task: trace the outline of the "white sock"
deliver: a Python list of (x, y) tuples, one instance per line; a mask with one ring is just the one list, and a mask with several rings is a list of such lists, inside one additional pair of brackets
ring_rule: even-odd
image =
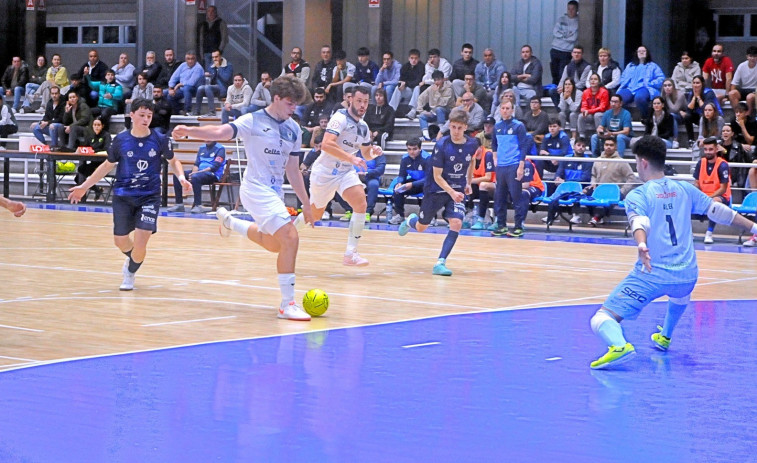
[(278, 277), (282, 298), (282, 303), (287, 304), (294, 300), (295, 277), (295, 273), (279, 273)]
[(591, 327), (596, 334), (610, 346), (622, 347), (626, 345), (627, 342), (624, 337), (621, 326), (613, 317), (603, 310), (600, 309), (591, 319)]
[(293, 224), (298, 231), (300, 231), (305, 228), (306, 224), (306, 222), (303, 213), (299, 213), (293, 223)]
[(430, 138), (430, 134), (428, 130), (426, 129), (425, 128), (422, 132), (424, 137), (428, 139)]
[(364, 228), (366, 213), (357, 213), (353, 212), (349, 226), (349, 232), (346, 255), (352, 254), (356, 251), (358, 240), (361, 236)]
[(247, 232), (251, 224), (251, 222), (233, 217), (230, 217), (230, 227), (231, 229), (245, 237), (247, 237)]

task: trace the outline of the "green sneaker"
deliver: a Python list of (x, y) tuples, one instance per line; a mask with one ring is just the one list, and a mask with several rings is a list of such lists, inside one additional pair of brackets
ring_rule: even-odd
[(509, 230), (506, 234), (507, 237), (516, 238), (520, 238), (525, 234), (523, 229), (521, 228), (515, 228), (514, 230), (510, 231)]
[(507, 225), (502, 227), (494, 229), (496, 230), (491, 231), (491, 235), (494, 236), (504, 236), (510, 233), (508, 227), (507, 229)]
[(662, 351), (667, 351), (670, 345), (671, 339), (662, 335), (661, 332), (663, 327), (658, 325), (658, 330), (660, 330), (660, 333), (655, 333), (651, 335), (651, 339), (653, 343), (656, 348)]
[(350, 221), (352, 216), (352, 212), (350, 211), (346, 211), (342, 217), (341, 216), (340, 221), (344, 222), (348, 222)]
[(603, 369), (607, 367), (625, 362), (631, 359), (636, 353), (634, 346), (628, 342), (626, 345), (622, 347), (610, 346), (607, 353), (590, 364), (591, 369)]
[(410, 220), (418, 216), (414, 213), (412, 213), (400, 224), (398, 228), (398, 232), (399, 236), (404, 236), (408, 233), (410, 229), (410, 225), (409, 224)]
[(365, 223), (370, 223), (371, 221), (371, 214), (367, 213), (366, 212), (365, 219)]
[(434, 275), (447, 276), (451, 276), (453, 272), (447, 268), (444, 262), (439, 262), (433, 267), (432, 274)]

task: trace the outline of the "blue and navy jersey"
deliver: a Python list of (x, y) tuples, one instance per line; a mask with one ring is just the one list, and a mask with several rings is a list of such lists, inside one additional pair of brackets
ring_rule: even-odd
[[(438, 141), (435, 146), (430, 161), (430, 167), (442, 168), (442, 177), (456, 191), (463, 192), (467, 184), (467, 174), (470, 163), (475, 153), (479, 146), (479, 142), (474, 137), (465, 136), (465, 142), (461, 144), (456, 144), (452, 142), (451, 138), (448, 134)], [(424, 194), (429, 194), (444, 191), (436, 182), (433, 175), (433, 169), (429, 169), (424, 186)]]
[[(705, 215), (713, 200), (690, 184), (664, 178), (649, 181), (629, 193), (624, 201), (629, 221), (638, 216), (649, 218), (650, 228), (647, 233), (647, 245), (650, 251), (652, 270), (651, 274), (644, 274), (644, 278), (657, 283), (688, 283), (697, 280), (698, 274), (696, 255), (694, 251), (691, 214)], [(638, 260), (633, 272), (642, 273), (643, 264)]]
[(400, 182), (405, 183), (411, 181), (413, 182), (424, 181), (426, 174), (427, 161), (432, 155), (425, 150), (421, 150), (420, 155), (415, 158), (413, 158), (407, 154), (402, 157), (400, 161), (399, 176)]
[(530, 146), (526, 129), (523, 123), (513, 118), (506, 120), (502, 120), (495, 125), (492, 140), (492, 151), (496, 153), (497, 161), (497, 167), (502, 167), (517, 164), (524, 159), (529, 152)]
[(195, 163), (199, 170), (209, 168), (219, 181), (223, 174), (226, 163), (225, 147), (222, 145), (217, 143), (213, 143), (212, 146), (204, 145), (200, 147)]
[(545, 135), (541, 144), (541, 150), (545, 150), (548, 151), (550, 156), (567, 156), (573, 154), (573, 150), (568, 136), (565, 132), (561, 130), (556, 137), (549, 133)]
[[(561, 161), (555, 175), (560, 178), (566, 181), (573, 181), (583, 183), (587, 183), (591, 181), (592, 162), (586, 162), (574, 161), (569, 159), (565, 161)], [(587, 158), (591, 157), (587, 152), (582, 157)], [(574, 153), (566, 157), (569, 158), (574, 157), (575, 153)]]
[(113, 140), (108, 150), (108, 162), (118, 163), (116, 170), (116, 180), (114, 184), (114, 194), (122, 196), (143, 196), (160, 194), (161, 178), (161, 157), (170, 160), (174, 155), (167, 137), (151, 129), (149, 136), (138, 138), (132, 135), (130, 131), (121, 132)]

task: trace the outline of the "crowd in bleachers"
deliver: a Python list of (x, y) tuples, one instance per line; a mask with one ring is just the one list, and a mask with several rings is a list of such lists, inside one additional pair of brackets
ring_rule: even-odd
[[(554, 28), (550, 53), (551, 84), (543, 86), (544, 65), (526, 44), (510, 68), (489, 47), (483, 50), (481, 62), (476, 59), (472, 43), (462, 44), (460, 58), (451, 62), (433, 47), (422, 63), (420, 50), (410, 49), (404, 65), (390, 52), (383, 52), (380, 65), (373, 61), (367, 47), (357, 48), (357, 63), (348, 62), (346, 52), (322, 46), (319, 61), (312, 67), (302, 59), (302, 48), (294, 47), (280, 74), (294, 74), (312, 90), (295, 114), (302, 128), (304, 146), (315, 150), (332, 113), (349, 105), (354, 86), (369, 86), (372, 102), (365, 116), (374, 142), (384, 147), (393, 138), (397, 120), (417, 121), (419, 139), (407, 140), (408, 152), (400, 162), (393, 203), (395, 214), (386, 218), (391, 224), (403, 220), (405, 197), (420, 194), (416, 150), (422, 150), (422, 141), (440, 140), (447, 132), (445, 119), (456, 106), (469, 113), (468, 133), (479, 138), (484, 151), (475, 158), (475, 200), (487, 205), (497, 183), (485, 166), (495, 126), (503, 119), (501, 108), (507, 101), (513, 105), (515, 119), (525, 126), (528, 143), (522, 147), (532, 157), (536, 177), (544, 181), (542, 198), (549, 197), (564, 181), (579, 181), (583, 194), (590, 195), (603, 177), (594, 168), (616, 164), (600, 162), (602, 158), (622, 158), (641, 133), (662, 137), (669, 149), (690, 148), (693, 160), (704, 160), (691, 169), (695, 182), (708, 194), (719, 195), (727, 183), (729, 193), (724, 199), (731, 203), (730, 187), (739, 200), (757, 185), (757, 168), (729, 168), (728, 163), (753, 163), (757, 159), (754, 103), (757, 84), (757, 47), (748, 47), (746, 60), (735, 67), (720, 43), (713, 46), (712, 55), (701, 67), (685, 50), (668, 78), (643, 44), (637, 48), (634, 59), (622, 69), (608, 48), (599, 48), (595, 62), (588, 61), (578, 40), (577, 2), (571, 1)], [(80, 146), (97, 146), (99, 150), (106, 150), (112, 115), (125, 113), (125, 126), (129, 128), (129, 104), (136, 98), (148, 98), (157, 104), (152, 127), (167, 134), (172, 114), (216, 118), (219, 107), (221, 124), (269, 105), (272, 100), (268, 89), (274, 76), (264, 71), (255, 85), (223, 57), (224, 27), (214, 8), (203, 25), (200, 54), (188, 50), (181, 62), (172, 49), (164, 49), (162, 62), (153, 51), (147, 52), (143, 63), (135, 67), (124, 52), (116, 65), (106, 66), (93, 48), (81, 66), (68, 68), (56, 53), (49, 62), (41, 55), (32, 66), (15, 57), (2, 75), (0, 93), (6, 98), (0, 116), (0, 138), (16, 131), (15, 112), (39, 112), (43, 117), (31, 127), (35, 137), (55, 150), (74, 151)], [(380, 175), (367, 175), (370, 217), (379, 195), (374, 191), (390, 182), (380, 165)], [(486, 209), (469, 202), (471, 227), (497, 229), (497, 223), (486, 223)], [(705, 146), (714, 138), (717, 168), (725, 172), (721, 177), (712, 173), (716, 163), (707, 161)], [(538, 159), (542, 156), (598, 158), (595, 163)], [(626, 174), (619, 186), (623, 195), (635, 182)], [(600, 225), (605, 214), (592, 212), (588, 224)], [(732, 107), (733, 117), (724, 114), (724, 107)]]

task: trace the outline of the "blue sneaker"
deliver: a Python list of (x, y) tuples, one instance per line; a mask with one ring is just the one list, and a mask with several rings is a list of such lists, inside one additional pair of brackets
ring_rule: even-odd
[(433, 275), (446, 276), (451, 276), (453, 272), (446, 267), (445, 262), (438, 262), (433, 268), (432, 273)]
[(472, 226), (471, 225), (471, 230), (483, 230), (484, 228), (484, 221), (482, 217), (476, 217), (476, 219)]
[(410, 228), (409, 222), (414, 218), (417, 218), (417, 215), (414, 213), (412, 213), (400, 224), (398, 228), (398, 232), (399, 236), (404, 236), (409, 232)]
[(494, 220), (487, 228), (488, 231), (494, 231), (500, 228), (498, 225), (498, 224), (497, 220)]

